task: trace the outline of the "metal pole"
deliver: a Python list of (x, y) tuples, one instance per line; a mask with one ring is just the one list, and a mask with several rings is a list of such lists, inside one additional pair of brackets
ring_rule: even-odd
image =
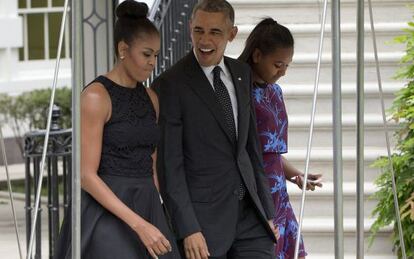
[(323, 9), (321, 25), (320, 30), (320, 34), (318, 54), (317, 61), (317, 69), (315, 77), (314, 88), (313, 100), (311, 118), (307, 149), (305, 169), (304, 176), (304, 180), (302, 192), (301, 206), (300, 210), (298, 231), (297, 233), (295, 247), (294, 259), (298, 259), (299, 253), (299, 248), (301, 237), (301, 233), (303, 220), (306, 192), (307, 181), (309, 169), (310, 157), (312, 145), (313, 134), (317, 100), (319, 83), (322, 57), (324, 36), (325, 30), (327, 12), (328, 0), (325, 0)]
[(357, 220), (356, 224), (357, 228), (357, 259), (364, 259), (364, 0), (358, 0), (357, 13), (357, 189)]
[(401, 223), (401, 218), (398, 199), (396, 188), (395, 175), (393, 164), (391, 158), (391, 153), (389, 132), (388, 125), (386, 117), (384, 100), (381, 75), (379, 63), (377, 46), (376, 39), (376, 35), (374, 25), (372, 6), (371, 0), (368, 0), (368, 4), (370, 20), (370, 24), (373, 42), (375, 60), (376, 64), (376, 71), (379, 90), (379, 96), (381, 103), (381, 107), (383, 123), (384, 131), (387, 147), (388, 163), (389, 169), (391, 173), (392, 184), (393, 198), (397, 224), (399, 234), (401, 250), (403, 259), (407, 259), (405, 244), (404, 235)]
[(72, 228), (71, 232), (72, 238), (72, 259), (81, 259), (80, 249), (81, 240), (80, 229), (81, 225), (80, 210), (81, 206), (80, 173), (80, 125), (80, 97), (81, 89), (84, 85), (83, 78), (84, 78), (83, 74), (84, 70), (83, 65), (83, 15), (83, 1), (79, 0), (72, 0), (72, 71), (72, 212), (71, 210)]
[[(65, 0), (64, 5), (64, 10), (62, 16), (58, 45), (57, 55), (54, 72), (54, 75), (50, 100), (47, 121), (46, 132), (43, 145), (42, 156), (40, 167), (39, 175), (37, 181), (37, 188), (35, 198), (34, 215), (32, 223), (32, 227), (30, 235), (28, 250), (26, 257), (28, 259), (32, 256), (33, 246), (35, 237), (36, 225), (39, 224), (37, 220), (38, 220), (39, 209), (43, 175), (48, 147), (52, 115), (54, 102), (57, 83), (59, 71), (59, 67), (61, 58), (62, 47), (66, 21), (68, 8), (68, 0)], [(36, 240), (38, 246), (40, 247), (41, 239)]]
[(340, 0), (332, 0), (331, 24), (332, 32), (332, 83), (333, 105), (333, 162), (334, 184), (334, 214), (335, 246), (335, 259), (343, 259), (344, 255), (343, 221), (343, 188), (342, 184), (343, 180), (342, 149), (342, 119), (341, 86), (341, 55), (340, 32)]
[[(108, 34), (107, 38), (108, 46), (112, 46), (113, 45), (114, 31), (113, 33), (114, 21), (114, 12), (113, 14), (114, 8), (114, 2), (112, 1), (107, 1), (107, 7), (106, 5), (107, 11), (107, 28)], [(114, 48), (112, 47), (108, 47), (108, 67), (107, 71), (111, 71), (114, 66), (115, 57)]]

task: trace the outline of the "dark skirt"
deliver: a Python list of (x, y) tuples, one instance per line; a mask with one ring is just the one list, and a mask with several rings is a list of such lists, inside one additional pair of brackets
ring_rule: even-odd
[[(103, 207), (91, 196), (82, 190), (81, 205), (81, 259), (111, 259), (115, 258), (120, 259), (127, 259), (137, 258), (141, 259), (152, 258), (139, 238), (137, 234), (125, 223)], [(172, 246), (172, 252), (158, 258), (166, 259), (176, 259), (181, 258), (173, 235), (167, 222), (160, 198), (153, 181), (152, 177), (137, 178), (109, 175), (101, 175), (102, 180), (106, 183), (120, 200), (139, 215), (159, 229), (169, 241)], [(71, 217), (69, 209), (62, 226), (55, 254), (55, 259), (71, 259)]]

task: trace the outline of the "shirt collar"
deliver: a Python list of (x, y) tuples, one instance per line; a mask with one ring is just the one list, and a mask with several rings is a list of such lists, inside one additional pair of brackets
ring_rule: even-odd
[[(209, 67), (201, 66), (200, 64), (200, 66), (206, 75), (211, 75), (213, 73), (213, 69), (217, 66), (221, 66), (220, 67), (225, 76), (227, 77), (229, 76), (229, 72), (226, 66), (225, 67), (224, 58), (223, 56), (219, 64), (217, 65), (207, 66)], [(193, 47), (194, 56), (199, 64), (198, 59), (194, 49)]]

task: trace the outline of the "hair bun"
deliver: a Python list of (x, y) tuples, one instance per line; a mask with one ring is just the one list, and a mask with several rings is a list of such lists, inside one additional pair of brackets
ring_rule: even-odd
[(260, 23), (264, 25), (276, 25), (278, 24), (277, 21), (270, 17), (267, 17), (263, 19)]
[(146, 18), (148, 13), (149, 8), (148, 7), (146, 3), (134, 1), (135, 0), (125, 0), (127, 1), (123, 1), (121, 4), (120, 3), (116, 9), (116, 15), (119, 19), (122, 18), (137, 19)]

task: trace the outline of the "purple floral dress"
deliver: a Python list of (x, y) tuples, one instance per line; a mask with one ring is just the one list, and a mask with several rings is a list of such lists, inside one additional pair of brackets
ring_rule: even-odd
[[(282, 164), (282, 154), (287, 152), (288, 126), (288, 120), (281, 88), (278, 84), (270, 84), (268, 85), (255, 85), (253, 88), (253, 97), (257, 118), (257, 126), (263, 154), (264, 168), (268, 178), (272, 196), (276, 209), (276, 217), (274, 221), (275, 225), (279, 228), (280, 236), (275, 250), (277, 259), (287, 259), (294, 258), (294, 252), (298, 227), (297, 221), (290, 203), (287, 191), (285, 174)], [(302, 238), (301, 238), (299, 250), (299, 257), (304, 257), (306, 254)]]

